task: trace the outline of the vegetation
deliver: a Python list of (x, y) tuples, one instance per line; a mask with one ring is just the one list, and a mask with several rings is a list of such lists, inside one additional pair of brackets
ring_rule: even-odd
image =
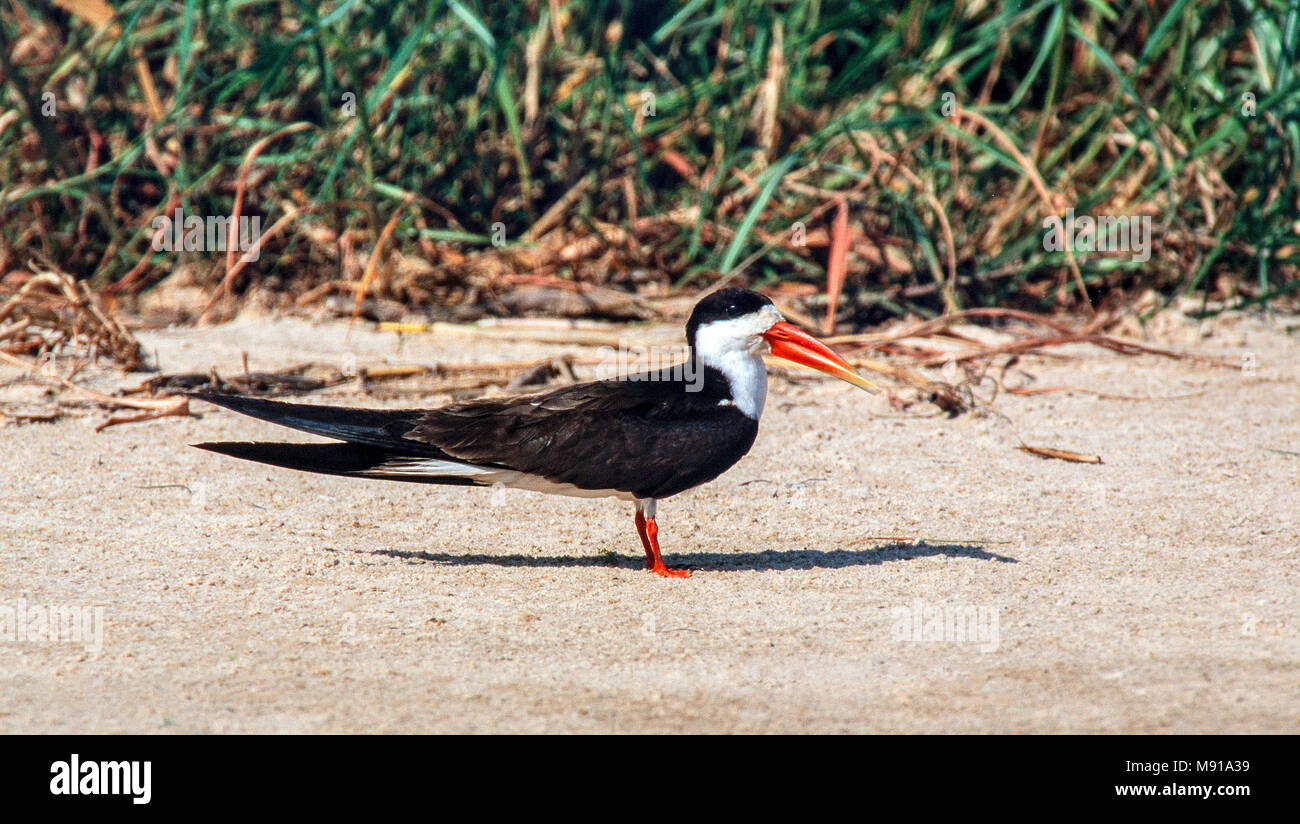
[[(838, 321), (852, 327), (894, 315), (986, 306), (1076, 310), (1146, 294), (1199, 296), (1209, 309), (1294, 300), (1300, 287), (1300, 65), (1300, 5), (1286, 0), (1149, 0), (1144, 3), (989, 0), (690, 2), (304, 2), (300, 0), (135, 0), (107, 9), (100, 0), (12, 0), (0, 7), (0, 274), (56, 268), (124, 300), (186, 266), (214, 296), (224, 282), (236, 296), (255, 284), (296, 293), (330, 282), (433, 307), (477, 301), (513, 276), (647, 292), (698, 291), (725, 279), (776, 289), (817, 302), (844, 283)], [(198, 216), (259, 215), (265, 240), (259, 260), (240, 266), (223, 254), (154, 249), (155, 219), (178, 208)], [(1044, 219), (1075, 214), (1150, 221), (1149, 260), (1135, 249), (1088, 253), (1086, 239), (1054, 249)]]

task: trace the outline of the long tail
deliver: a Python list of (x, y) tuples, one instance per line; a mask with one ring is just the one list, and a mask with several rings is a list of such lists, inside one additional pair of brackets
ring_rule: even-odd
[(279, 467), (316, 473), (361, 477), (375, 479), (455, 485), (477, 485), (477, 481), (467, 476), (423, 474), (401, 471), (402, 457), (389, 450), (350, 443), (298, 444), (292, 443), (228, 442), (194, 443), (194, 447), (217, 453)]
[(446, 457), (437, 447), (406, 439), (405, 435), (415, 424), (420, 413), (413, 410), (377, 410), (318, 405), (295, 404), (233, 395), (190, 392), (191, 397), (221, 406), (248, 416), (309, 433), (344, 441), (432, 457)]
[(340, 443), (219, 442), (194, 444), (198, 448), (234, 457), (280, 467), (317, 473), (402, 481), (458, 485), (482, 485), (487, 468), (459, 462), (434, 446), (404, 437), (418, 419), (419, 411), (355, 409), (342, 407), (295, 404), (212, 393), (191, 393), (192, 397), (256, 418), (298, 430), (344, 441)]

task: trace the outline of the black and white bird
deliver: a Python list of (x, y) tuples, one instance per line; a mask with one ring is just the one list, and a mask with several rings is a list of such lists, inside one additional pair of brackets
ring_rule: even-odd
[(768, 391), (764, 353), (820, 370), (871, 392), (879, 390), (825, 345), (787, 322), (769, 299), (753, 291), (729, 287), (704, 297), (695, 307), (685, 328), (690, 353), (684, 366), (570, 386), (540, 394), (469, 401), (429, 410), (374, 410), (288, 403), (200, 392), (195, 397), (256, 418), (339, 441), (331, 443), (202, 443), (202, 449), (285, 468), (355, 477), (470, 486), (503, 486), (582, 497), (619, 497), (635, 503), (635, 522), (646, 556), (646, 568), (666, 577), (686, 577), (690, 571), (664, 565), (657, 540), (656, 501), (714, 479), (740, 460), (753, 445)]

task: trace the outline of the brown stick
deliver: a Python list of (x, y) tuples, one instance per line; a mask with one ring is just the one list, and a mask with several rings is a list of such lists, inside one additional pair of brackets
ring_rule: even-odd
[(408, 194), (394, 211), (384, 228), (372, 252), (356, 292), (353, 311), (350, 323), (354, 322), (359, 317), (368, 286), (377, 268), (379, 259), (384, 245), (394, 231), (401, 213), (413, 202), (414, 196)]
[(107, 405), (153, 411), (163, 411), (172, 410), (172, 414), (178, 414), (176, 407), (189, 403), (187, 398), (137, 399), (116, 397), (85, 388), (63, 377), (0, 350), (0, 359), (34, 374), (47, 381), (55, 383), (90, 399)]
[(237, 264), (228, 271), (221, 287), (209, 300), (200, 316), (199, 324), (208, 322), (210, 313), (223, 295), (228, 295), (234, 279), (251, 261), (254, 251), (260, 255), (261, 249), (265, 242), (276, 235), (291, 221), (305, 212), (311, 210), (312, 205), (302, 210), (297, 209), (293, 204), (287, 204), (287, 213), (277, 220), (266, 232), (262, 233), (252, 247), (241, 256)]
[(1103, 462), (1100, 456), (1085, 454), (1067, 450), (1027, 445), (1022, 442), (1017, 448), (1021, 451), (1045, 458), (1056, 459), (1079, 463), (1102, 464)]
[(823, 325), (823, 334), (830, 335), (833, 331), (840, 297), (845, 279), (847, 255), (849, 247), (850, 234), (848, 227), (848, 208), (846, 200), (840, 199), (837, 206), (836, 216), (832, 228), (830, 253), (827, 271), (827, 294), (828, 300), (825, 319)]

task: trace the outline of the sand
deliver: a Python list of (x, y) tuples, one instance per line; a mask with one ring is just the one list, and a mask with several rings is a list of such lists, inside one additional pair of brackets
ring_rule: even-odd
[[(0, 680), (0, 732), (1300, 732), (1300, 336), (1281, 319), (1226, 318), (1212, 323), (1170, 322), (1157, 338), (1243, 363), (1238, 370), (1074, 348), (1072, 360), (1027, 359), (1022, 365), (1043, 386), (1066, 384), (1160, 400), (1124, 401), (1079, 394), (997, 397), (998, 415), (931, 416), (899, 411), (840, 382), (775, 379), (754, 451), (720, 480), (660, 503), (661, 538), (668, 561), (697, 569), (690, 580), (666, 580), (645, 573), (628, 503), (548, 497), (522, 491), (449, 488), (322, 477), (245, 463), (187, 447), (202, 440), (308, 438), (201, 404), (202, 415), (94, 430), (102, 410), (0, 430)], [(162, 370), (239, 369), (241, 351), (260, 369), (311, 359), (334, 364), (522, 359), (581, 348), (384, 333), (334, 322), (248, 318), (220, 327), (142, 333)], [(87, 619), (81, 641), (17, 636), (17, 621), (52, 606)], [(1102, 456), (1100, 466), (1042, 459), (1015, 450), (1018, 440)], [(344, 387), (310, 395), (309, 402), (384, 405)], [(101, 389), (132, 385), (144, 376), (87, 371)], [(673, 333), (641, 327), (628, 329), (629, 340)]]

